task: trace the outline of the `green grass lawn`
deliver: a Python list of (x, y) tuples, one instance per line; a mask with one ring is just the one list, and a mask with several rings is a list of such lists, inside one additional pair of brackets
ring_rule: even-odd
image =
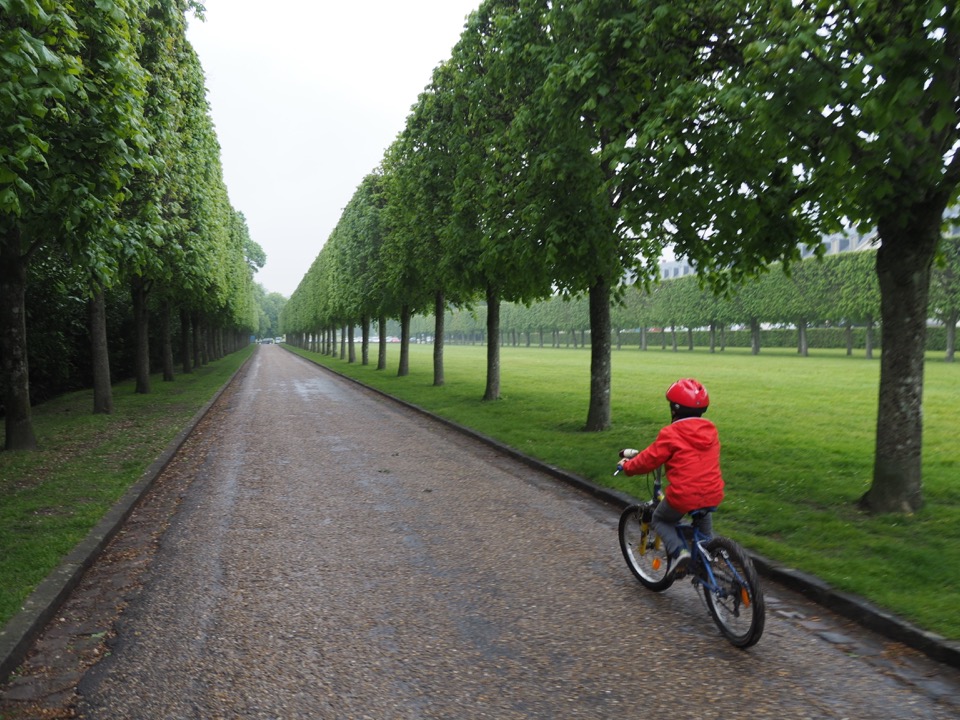
[(151, 378), (152, 393), (135, 395), (133, 381), (116, 384), (113, 389), (115, 410), (111, 415), (92, 415), (92, 391), (75, 392), (33, 408), (33, 421), (40, 449), (34, 451), (0, 452), (0, 626), (18, 612), (25, 598), (93, 528), (105, 514), (253, 352), (253, 345), (164, 384), (159, 376)]
[(432, 345), (411, 345), (410, 375), (396, 377), (399, 346), (390, 345), (387, 371), (308, 352), (303, 354), (349, 376), (499, 440), (545, 462), (640, 497), (646, 496), (646, 478), (612, 477), (620, 447), (644, 447), (670, 418), (663, 394), (671, 382), (682, 376), (695, 376), (708, 387), (712, 401), (708, 415), (719, 427), (727, 495), (716, 520), (716, 529), (772, 560), (817, 575), (838, 589), (855, 593), (921, 626), (953, 640), (960, 640), (960, 577), (960, 488), (954, 419), (950, 415), (960, 399), (960, 366), (943, 363), (942, 354), (930, 355), (926, 368), (924, 454), (924, 509), (913, 515), (868, 516), (855, 506), (871, 482), (880, 362), (833, 351), (817, 351), (805, 359), (792, 350), (765, 349), (756, 357), (744, 349), (729, 349), (722, 353), (624, 349), (613, 353), (612, 430), (599, 434), (583, 432), (589, 397), (589, 350), (503, 347), (501, 354), (501, 401), (481, 402), (485, 384), (485, 347), (446, 346), (444, 387), (433, 387)]

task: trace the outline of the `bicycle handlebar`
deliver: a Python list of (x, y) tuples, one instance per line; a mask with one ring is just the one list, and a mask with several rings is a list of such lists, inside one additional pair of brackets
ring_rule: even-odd
[[(639, 450), (631, 448), (627, 448), (620, 450), (618, 454), (620, 458), (625, 459), (630, 459), (634, 457), (639, 454)], [(620, 473), (621, 469), (619, 464), (616, 470), (612, 475), (616, 476)]]

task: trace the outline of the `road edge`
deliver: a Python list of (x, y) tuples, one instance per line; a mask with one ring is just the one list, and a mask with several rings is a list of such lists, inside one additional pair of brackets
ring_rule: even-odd
[(176, 436), (140, 477), (110, 509), (89, 533), (34, 590), (25, 600), (21, 610), (0, 629), (0, 683), (4, 683), (23, 662), (34, 643), (78, 584), (86, 570), (93, 564), (120, 529), (141, 500), (186, 441), (189, 436), (218, 400), (247, 367), (256, 354), (252, 353)]

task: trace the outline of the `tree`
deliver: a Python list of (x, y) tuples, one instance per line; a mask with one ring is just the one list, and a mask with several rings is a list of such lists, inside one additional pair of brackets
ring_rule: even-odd
[(630, 39), (616, 23), (609, 22), (611, 3), (556, 2), (549, 4), (520, 1), (498, 55), (506, 67), (537, 71), (525, 85), (524, 101), (509, 132), (510, 149), (519, 160), (512, 169), (513, 196), (521, 209), (515, 216), (523, 220), (521, 236), (529, 252), (550, 268), (552, 284), (566, 295), (589, 297), (591, 340), (590, 399), (585, 428), (592, 432), (610, 427), (611, 337), (611, 299), (622, 293), (621, 281), (627, 268), (642, 280), (653, 276), (649, 255), (621, 216), (620, 163), (615, 150), (632, 118), (624, 106), (632, 100), (621, 94), (615, 78), (610, 77)]
[(456, 78), (452, 64), (448, 62), (435, 67), (431, 82), (419, 96), (403, 131), (389, 150), (386, 158), (388, 186), (386, 209), (393, 239), (408, 248), (405, 254), (416, 266), (422, 290), (431, 293), (434, 320), (433, 386), (444, 385), (443, 355), (445, 336), (444, 320), (447, 303), (459, 304), (472, 298), (473, 289), (466, 283), (462, 265), (464, 257), (455, 243), (451, 219), (454, 215), (453, 196), (458, 163), (453, 88)]
[(534, 4), (512, 0), (486, 0), (470, 17), (449, 62), (455, 78), (450, 89), (452, 106), (451, 141), (458, 150), (449, 248), (460, 271), (460, 289), (464, 296), (475, 292), (484, 294), (487, 324), (487, 380), (483, 400), (497, 400), (500, 396), (500, 303), (505, 302), (529, 302), (551, 294), (551, 263), (545, 262), (540, 247), (533, 237), (521, 187), (521, 170), (527, 161), (528, 140), (517, 121), (531, 92), (542, 83), (544, 67), (535, 55), (525, 56), (531, 37), (542, 31), (542, 12)]
[(953, 363), (955, 356), (957, 322), (960, 318), (960, 236), (951, 233), (942, 238), (939, 253), (939, 261), (934, 269), (931, 293), (931, 314), (944, 324), (946, 331), (946, 349), (945, 360)]
[(362, 364), (369, 364), (369, 329), (371, 321), (385, 311), (384, 302), (384, 286), (386, 281), (381, 254), (388, 226), (385, 219), (386, 194), (384, 190), (384, 177), (378, 173), (372, 173), (365, 178), (348, 204), (341, 219), (336, 228), (338, 239), (337, 249), (339, 273), (345, 282), (343, 292), (347, 293), (346, 313), (362, 327)]
[(30, 411), (23, 298), (28, 264), (41, 247), (56, 245), (77, 261), (102, 262), (105, 254), (97, 233), (113, 219), (124, 183), (143, 158), (146, 130), (143, 118), (143, 102), (146, 76), (137, 60), (138, 5), (128, 0), (116, 0), (111, 12), (101, 12), (92, 1), (66, 5), (45, 0), (29, 0), (17, 3), (4, 2), (0, 30), (0, 94), (14, 101), (0, 104), (0, 125), (6, 134), (0, 146), (0, 355), (2, 359), (6, 422), (5, 449), (29, 449), (36, 445)]
[[(923, 351), (931, 268), (946, 207), (956, 195), (960, 173), (960, 154), (956, 153), (960, 124), (960, 15), (952, 4), (938, 3), (836, 4), (824, 1), (705, 4), (692, 1), (647, 3), (648, 20), (634, 42), (647, 46), (648, 78), (654, 78), (657, 112), (639, 129), (633, 155), (657, 150), (653, 177), (637, 164), (637, 186), (653, 183), (665, 197), (684, 201), (640, 206), (629, 216), (635, 227), (675, 228), (680, 251), (702, 271), (725, 270), (733, 281), (780, 254), (787, 266), (798, 257), (786, 244), (813, 243), (820, 234), (839, 230), (845, 221), (878, 230), (876, 269), (880, 287), (883, 348), (873, 483), (861, 502), (870, 512), (913, 511), (922, 505), (921, 475)], [(676, 69), (679, 58), (697, 72)]]
[(848, 334), (848, 355), (852, 353), (852, 328), (854, 324), (862, 324), (866, 326), (865, 354), (869, 358), (873, 358), (873, 327), (880, 310), (880, 293), (876, 270), (876, 255), (874, 251), (864, 251), (853, 253), (844, 253), (824, 260), (831, 272), (833, 280), (833, 288), (827, 292), (832, 301), (831, 306), (826, 316), (830, 320), (840, 322), (846, 325)]

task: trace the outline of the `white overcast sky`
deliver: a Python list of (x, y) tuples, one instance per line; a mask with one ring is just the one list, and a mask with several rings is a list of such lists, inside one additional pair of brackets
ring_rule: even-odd
[(437, 65), (449, 58), (470, 12), (476, 9), (482, 0), (204, 0), (206, 22), (191, 18), (188, 36), (199, 56), (205, 72), (212, 117), (221, 147), (225, 180), (233, 207), (245, 215), (253, 239), (265, 250), (267, 263), (254, 279), (268, 290), (290, 297), (319, 252), (363, 177), (377, 167)]

